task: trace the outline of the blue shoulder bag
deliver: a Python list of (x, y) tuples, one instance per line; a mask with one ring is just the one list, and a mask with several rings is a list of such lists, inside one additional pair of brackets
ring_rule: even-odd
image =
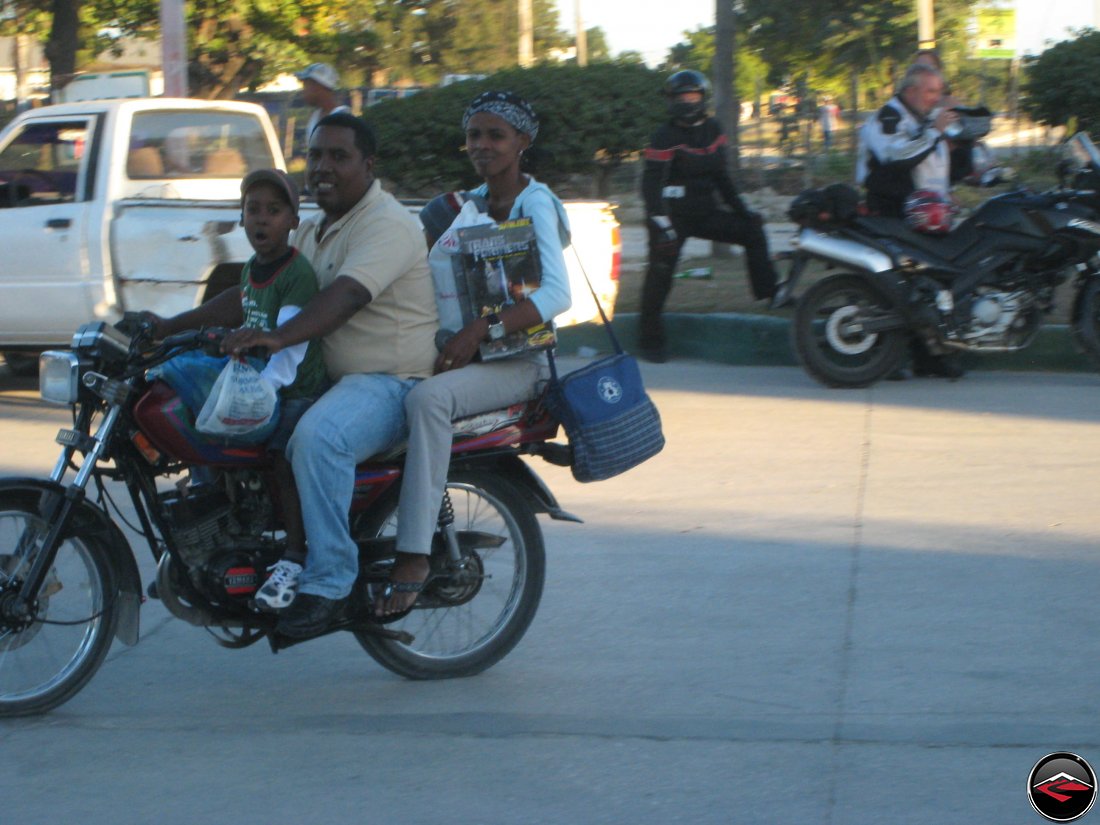
[(593, 362), (564, 376), (559, 376), (552, 350), (548, 356), (551, 376), (545, 403), (564, 428), (572, 450), (571, 470), (574, 478), (581, 482), (604, 480), (625, 472), (660, 452), (665, 443), (658, 411), (645, 390), (636, 359), (624, 352), (592, 286), (588, 283), (615, 354)]

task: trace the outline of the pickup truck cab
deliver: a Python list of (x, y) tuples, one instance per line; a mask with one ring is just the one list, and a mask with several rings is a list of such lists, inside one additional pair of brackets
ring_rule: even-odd
[[(267, 111), (256, 104), (160, 98), (117, 100), (93, 100), (48, 106), (22, 113), (0, 133), (0, 299), (0, 349), (12, 370), (32, 372), (38, 350), (67, 345), (76, 327), (92, 320), (115, 320), (126, 310), (148, 309), (168, 316), (196, 306), (235, 283), (252, 252), (239, 222), (239, 182), (249, 170), (286, 167)], [(620, 250), (617, 221), (604, 201), (566, 202), (574, 233), (575, 254), (568, 252), (575, 308), (558, 323), (575, 323), (596, 317), (595, 306), (581, 272), (581, 262), (607, 310), (615, 300)], [(317, 206), (303, 202), (303, 218)]]

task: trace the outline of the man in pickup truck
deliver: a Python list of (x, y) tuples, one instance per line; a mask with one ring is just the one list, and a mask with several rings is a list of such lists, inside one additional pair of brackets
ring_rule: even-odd
[[(271, 330), (295, 316), (317, 293), (316, 277), (309, 260), (289, 244), (290, 233), (298, 224), (299, 195), (295, 183), (284, 171), (262, 168), (247, 175), (241, 183), (241, 223), (255, 254), (244, 266), (240, 282), (199, 307), (164, 320), (148, 312), (145, 316), (154, 322), (157, 338), (205, 326), (245, 327), (257, 330)], [(319, 343), (303, 342), (272, 355), (261, 374), (280, 392), (279, 424), (265, 446), (272, 457), (272, 465), (286, 536), (286, 550), (282, 559), (271, 568), (271, 573), (255, 599), (260, 608), (280, 609), (293, 602), (297, 580), (306, 554), (305, 534), (293, 474), (283, 452), (298, 420), (323, 391), (326, 381)]]
[(298, 247), (313, 263), (321, 291), (298, 315), (273, 331), (239, 330), (225, 340), (229, 353), (260, 345), (273, 352), (320, 337), (327, 371), (334, 384), (301, 418), (287, 448), (301, 500), (309, 548), (296, 599), (281, 614), (276, 630), (287, 637), (306, 638), (322, 632), (342, 612), (358, 573), (358, 551), (348, 526), (356, 464), (399, 443), (406, 435), (404, 398), (420, 379), (431, 376), (436, 358), (435, 335), (438, 325), (434, 288), (427, 263), (422, 232), (417, 220), (374, 179), (375, 138), (369, 126), (359, 118), (343, 113), (322, 117), (309, 142), (306, 177), (324, 215), (304, 221), (294, 237)]

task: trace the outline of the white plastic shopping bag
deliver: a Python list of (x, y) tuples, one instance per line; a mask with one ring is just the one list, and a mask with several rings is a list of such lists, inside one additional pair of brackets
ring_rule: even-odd
[[(452, 333), (459, 331), (464, 325), (462, 304), (456, 279), (456, 260), (460, 248), (457, 230), (461, 228), (495, 223), (489, 215), (479, 211), (476, 201), (469, 200), (465, 202), (449, 228), (440, 236), (429, 252), (428, 260), (433, 279), (441, 331)], [(457, 268), (461, 272), (460, 262)]]
[(244, 360), (239, 358), (231, 358), (216, 381), (196, 420), (196, 430), (207, 434), (228, 437), (257, 435), (271, 423), (277, 409), (277, 392), (272, 384)]

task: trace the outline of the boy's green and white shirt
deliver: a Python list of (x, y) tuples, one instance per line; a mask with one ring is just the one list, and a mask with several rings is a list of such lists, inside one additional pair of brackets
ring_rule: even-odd
[[(276, 328), (308, 303), (318, 292), (316, 275), (309, 261), (296, 249), (292, 249), (290, 257), (272, 277), (260, 284), (252, 280), (254, 257), (244, 266), (241, 279), (241, 302), (244, 327), (271, 330)], [(310, 341), (283, 350), (273, 356), (263, 373), (279, 388), (284, 398), (317, 397), (323, 389), (325, 374), (321, 348), (318, 342)]]

